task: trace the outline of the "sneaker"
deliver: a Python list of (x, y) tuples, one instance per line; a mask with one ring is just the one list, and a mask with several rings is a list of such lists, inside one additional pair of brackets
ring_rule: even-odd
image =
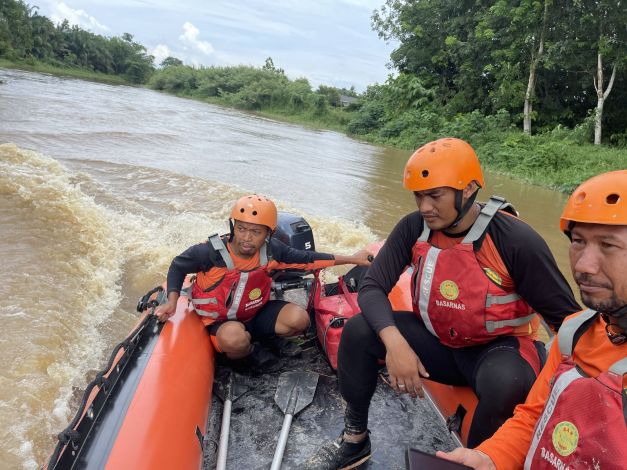
[(352, 443), (345, 441), (343, 432), (336, 440), (325, 445), (314, 455), (307, 460), (300, 468), (307, 470), (343, 470), (354, 469), (358, 467), (369, 459), (371, 455), (371, 444), (368, 431), (364, 440), (358, 443)]
[(283, 337), (277, 336), (270, 338), (266, 339), (263, 343), (265, 345), (275, 354), (281, 357), (295, 357), (301, 355), (303, 351), (301, 347), (298, 344)]
[(254, 373), (272, 373), (277, 371), (282, 367), (282, 363), (280, 359), (262, 346), (255, 344), (251, 353), (246, 359)]

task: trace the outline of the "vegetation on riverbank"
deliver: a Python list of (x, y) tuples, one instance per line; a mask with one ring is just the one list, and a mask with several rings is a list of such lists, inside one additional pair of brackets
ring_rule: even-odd
[[(467, 139), (476, 149), (485, 167), (531, 182), (568, 192), (587, 177), (606, 170), (627, 168), (627, 85), (624, 58), (627, 54), (624, 23), (615, 0), (601, 4), (581, 2), (567, 15), (549, 0), (534, 3), (500, 0), (489, 9), (476, 4), (464, 10), (453, 2), (401, 2), (390, 0), (373, 16), (373, 26), (383, 38), (395, 38), (400, 44), (390, 57), (397, 73), (383, 84), (372, 85), (363, 93), (321, 85), (314, 90), (306, 78), (292, 80), (268, 58), (263, 66), (191, 67), (171, 56), (155, 67), (144, 46), (134, 41), (130, 34), (108, 38), (90, 33), (66, 22), (56, 25), (21, 0), (5, 0), (0, 3), (0, 67), (9, 66), (112, 83), (138, 83), (171, 94), (253, 112), (285, 121), (342, 132), (370, 142), (412, 150), (429, 141), (446, 135)], [(609, 81), (597, 73), (608, 63)], [(592, 145), (595, 140), (601, 141), (599, 123), (603, 123), (603, 145)], [(599, 112), (599, 89), (604, 97)], [(577, 37), (591, 37), (584, 45)], [(446, 18), (439, 22), (430, 21), (435, 18)]]
[(48, 74), (63, 77), (63, 76), (104, 83), (120, 85), (132, 85), (129, 81), (122, 77), (78, 68), (72, 68), (64, 66), (56, 66), (34, 60), (19, 61), (15, 60), (0, 59), (0, 68), (18, 69)]

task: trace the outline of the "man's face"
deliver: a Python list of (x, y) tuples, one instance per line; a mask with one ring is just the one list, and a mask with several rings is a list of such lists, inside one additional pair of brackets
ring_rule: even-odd
[(267, 227), (263, 225), (243, 222), (235, 219), (234, 226), (234, 231), (233, 240), (231, 244), (239, 256), (246, 258), (253, 256), (261, 247), (265, 241), (269, 231)]
[(417, 206), (427, 225), (432, 230), (441, 230), (447, 228), (454, 222), (458, 215), (455, 206), (455, 190), (448, 187), (441, 187), (422, 191), (415, 191), (414, 195)]
[(603, 312), (610, 312), (627, 304), (627, 226), (617, 226), (593, 224), (576, 223), (571, 233), (572, 240), (569, 252), (571, 267), (574, 278), (580, 289), (582, 301), (588, 307)]

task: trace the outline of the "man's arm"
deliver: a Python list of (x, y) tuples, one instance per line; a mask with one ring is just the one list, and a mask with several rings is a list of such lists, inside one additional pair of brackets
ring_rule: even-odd
[(384, 328), (395, 325), (392, 313), (392, 307), (388, 298), (388, 294), (396, 284), (400, 276), (411, 261), (412, 248), (420, 233), (422, 225), (422, 219), (416, 211), (404, 217), (394, 228), (383, 246), (377, 255), (365, 276), (360, 287), (358, 300), (363, 316), (378, 335)]
[(189, 248), (173, 259), (168, 271), (167, 282), (168, 301), (155, 309), (155, 314), (160, 321), (164, 321), (176, 312), (176, 306), (185, 277), (188, 274), (208, 271), (213, 266), (210, 255), (211, 249), (208, 243), (200, 243)]
[(361, 250), (350, 256), (329, 254), (320, 252), (295, 249), (277, 239), (271, 238), (271, 245), (272, 254), (275, 262), (269, 267), (273, 270), (280, 269), (292, 269), (313, 270), (336, 265), (349, 264), (354, 264), (364, 266), (370, 266), (370, 253), (366, 250)]
[(559, 269), (549, 248), (543, 238), (528, 225), (521, 220), (499, 213), (489, 228), (490, 233), (497, 248), (514, 283), (516, 291), (535, 311), (539, 313), (554, 330), (558, 330), (566, 316), (581, 310), (568, 283)]
[(531, 442), (536, 423), (541, 415), (550, 392), (550, 382), (561, 361), (557, 337), (551, 347), (547, 361), (532, 388), (524, 404), (519, 405), (515, 408), (514, 416), (506, 421), (491, 438), (486, 440), (473, 450), (459, 448), (449, 453), (438, 452), (439, 456), (470, 466), (477, 470), (491, 470), (495, 468), (499, 470), (519, 470), (523, 467)]

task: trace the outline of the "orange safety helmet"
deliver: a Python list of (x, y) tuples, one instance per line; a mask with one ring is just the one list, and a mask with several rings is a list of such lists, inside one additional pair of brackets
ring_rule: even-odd
[(581, 184), (573, 193), (567, 202), (560, 219), (560, 229), (564, 232), (568, 232), (571, 227), (571, 223), (578, 222), (609, 225), (627, 225), (627, 170), (619, 170), (601, 174), (591, 178)]
[(275, 204), (264, 196), (254, 194), (246, 196), (243, 196), (236, 202), (231, 211), (231, 219), (249, 223), (264, 225), (270, 228), (271, 232), (275, 230), (277, 225), (277, 210)]
[(471, 181), (476, 181), (480, 187), (484, 187), (484, 179), (478, 158), (472, 147), (466, 142), (460, 139), (448, 137), (431, 142), (424, 145), (414, 152), (408, 161), (405, 167), (403, 184), (405, 189), (413, 191), (421, 191), (441, 187), (450, 187), (462, 191)]

